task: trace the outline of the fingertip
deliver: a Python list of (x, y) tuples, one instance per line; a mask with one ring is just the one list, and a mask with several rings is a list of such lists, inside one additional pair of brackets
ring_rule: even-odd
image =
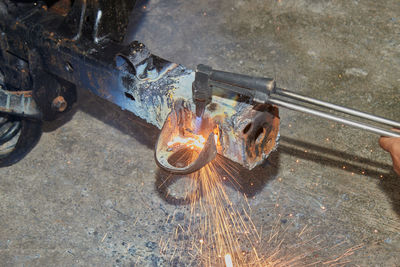
[(390, 149), (390, 138), (386, 137), (380, 137), (379, 141), (379, 145), (382, 146), (380, 147), (386, 151), (389, 151)]
[(400, 168), (398, 167), (396, 168), (394, 168), (395, 173), (400, 176)]

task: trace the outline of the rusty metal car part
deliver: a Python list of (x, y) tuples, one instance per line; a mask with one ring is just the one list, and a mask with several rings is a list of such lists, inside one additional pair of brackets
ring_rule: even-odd
[(9, 166), (17, 162), (27, 154), (36, 144), (40, 138), (41, 134), (41, 122), (36, 119), (40, 117), (40, 113), (35, 104), (31, 92), (23, 91), (11, 92), (4, 89), (3, 79), (0, 79), (0, 104), (2, 108), (0, 112), (3, 112), (7, 115), (0, 116), (0, 167), (4, 167)]
[[(207, 136), (203, 147), (193, 147), (189, 148), (184, 144), (172, 147), (168, 144), (175, 138), (178, 137), (184, 140), (194, 135), (192, 130), (193, 128), (193, 120), (192, 111), (185, 107), (184, 100), (177, 102), (165, 121), (164, 125), (158, 138), (155, 151), (155, 158), (158, 165), (162, 168), (169, 172), (177, 174), (188, 174), (196, 171), (205, 166), (216, 157), (217, 151), (215, 140), (213, 125), (212, 120), (208, 127), (203, 127), (201, 136)], [(185, 160), (185, 153), (190, 153)]]
[[(127, 18), (135, 2), (130, 0), (108, 1), (102, 0), (48, 1), (51, 5), (40, 1), (19, 3), (14, 1), (4, 0), (0, 6), (0, 70), (4, 72), (5, 82), (8, 91), (32, 91), (32, 95), (40, 115), (41, 120), (54, 120), (72, 108), (77, 99), (76, 88), (86, 89), (103, 98), (110, 101), (142, 118), (161, 129), (176, 100), (184, 99), (189, 109), (194, 110), (191, 88), (194, 80), (194, 72), (180, 65), (168, 61), (151, 54), (147, 48), (138, 41), (125, 45), (121, 42), (125, 33)], [(207, 113), (217, 124), (219, 133), (217, 150), (219, 154), (250, 168), (261, 163), (275, 146), (279, 128), (275, 128), (271, 137), (267, 128), (258, 142), (246, 141), (254, 137), (249, 133), (244, 134), (240, 129), (257, 114), (261, 115), (266, 111), (254, 109), (250, 103), (238, 101), (239, 95), (222, 92), (208, 108)], [(273, 145), (265, 149), (262, 144), (269, 138), (273, 140)], [(18, 114), (25, 118), (29, 115), (25, 112)], [(5, 110), (2, 114), (7, 114), (11, 110)]]
[[(17, 162), (30, 152), (39, 140), (42, 132), (41, 127), (41, 113), (37, 106), (35, 101), (32, 96), (32, 91), (17, 90), (16, 86), (26, 89), (30, 88), (31, 83), (27, 63), (21, 59), (10, 54), (6, 53), (2, 58), (8, 65), (0, 67), (0, 167), (4, 167), (9, 166)], [(14, 83), (6, 85), (7, 80), (2, 69), (7, 69), (9, 74), (13, 77)]]
[(21, 117), (33, 118), (40, 119), (41, 114), (36, 104), (32, 97), (32, 91), (10, 91), (4, 90), (0, 85), (0, 112), (11, 114), (15, 114)]
[[(253, 107), (242, 103), (235, 107), (236, 109), (224, 107), (224, 101), (218, 103), (221, 99), (217, 98), (209, 108), (205, 110), (201, 128), (199, 132), (194, 132), (196, 115), (193, 111), (192, 104), (184, 100), (176, 101), (173, 109), (167, 118), (162, 129), (157, 142), (155, 153), (156, 162), (163, 169), (176, 174), (187, 174), (196, 171), (207, 164), (216, 157), (217, 152), (222, 155), (229, 155), (229, 158), (239, 163), (249, 169), (252, 169), (260, 163), (276, 148), (279, 137), (279, 116), (277, 107), (269, 105), (257, 105)], [(179, 166), (173, 164), (168, 160), (174, 156), (182, 149), (186, 149), (185, 144), (175, 149), (170, 148), (169, 142), (177, 136), (182, 137), (181, 140), (188, 140), (193, 134), (208, 137), (207, 141), (201, 151), (189, 165), (187, 161), (181, 161)], [(234, 113), (234, 117), (229, 115)], [(181, 154), (181, 159), (185, 156)], [(232, 124), (236, 127), (231, 128)]]
[[(54, 120), (69, 110), (76, 100), (76, 88), (86, 89), (103, 98), (110, 101), (142, 118), (161, 129), (176, 100), (184, 99), (190, 109), (194, 111), (191, 88), (194, 80), (194, 72), (182, 66), (168, 61), (151, 54), (145, 46), (139, 42), (133, 42), (127, 45), (120, 44), (121, 36), (107, 38), (107, 34), (96, 34), (95, 24), (104, 25), (103, 20), (115, 25), (110, 28), (121, 29), (118, 34), (123, 35), (126, 24), (125, 18), (115, 22), (119, 15), (109, 20), (107, 13), (102, 11), (105, 7), (119, 8), (113, 1), (91, 1), (85, 6), (86, 1), (73, 1), (68, 12), (60, 12), (61, 5), (57, 5), (57, 12), (52, 12), (52, 8), (47, 8), (42, 2), (19, 4), (7, 1), (8, 9), (2, 10), (0, 24), (0, 69), (4, 70), (8, 88), (31, 90), (43, 120)], [(262, 162), (271, 149), (262, 149), (262, 140), (258, 143), (247, 142), (248, 136), (238, 131), (251, 117), (264, 111), (255, 110), (251, 104), (238, 101), (238, 95), (227, 92), (215, 97), (213, 105), (209, 105), (208, 116), (217, 122), (219, 129), (218, 141), (221, 145), (216, 148), (219, 154), (250, 168)], [(21, 79), (12, 78), (22, 73), (29, 78), (25, 84), (16, 83)], [(59, 102), (61, 96), (67, 106), (66, 111)], [(23, 66), (24, 72), (18, 71), (16, 66)], [(100, 20), (93, 20), (93, 13)], [(120, 6), (132, 6), (128, 3)], [(103, 14), (99, 18), (96, 14)], [(269, 138), (267, 133), (265, 139)]]
[(7, 115), (0, 116), (0, 167), (9, 166), (17, 162), (25, 156), (36, 144), (39, 140), (41, 135), (41, 123), (39, 119), (41, 114), (36, 105), (36, 103), (32, 98), (32, 92), (28, 91), (6, 91), (3, 83), (3, 79), (0, 79), (0, 113), (3, 113)]

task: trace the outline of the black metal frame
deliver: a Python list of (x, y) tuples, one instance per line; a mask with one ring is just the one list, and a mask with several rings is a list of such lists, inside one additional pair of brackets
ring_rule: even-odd
[[(132, 109), (129, 103), (134, 98), (131, 93), (138, 75), (136, 68), (142, 63), (146, 67), (141, 69), (141, 78), (146, 78), (147, 71), (164, 69), (170, 63), (150, 54), (143, 44), (136, 42), (126, 45), (122, 44), (128, 24), (129, 16), (135, 4), (133, 0), (96, 0), (18, 1), (6, 0), (0, 3), (0, 76), (3, 89), (0, 95), (0, 103), (4, 104), (0, 109), (3, 114), (14, 114), (24, 121), (29, 120), (25, 127), (39, 125), (42, 120), (49, 121), (56, 119), (69, 110), (77, 100), (77, 88), (84, 88), (118, 105), (123, 109)], [(29, 136), (40, 137), (40, 127), (34, 126), (35, 132), (23, 131), (20, 138), (27, 148), (26, 142), (36, 143)], [(21, 158), (26, 154), (26, 150), (17, 145), (13, 155), (19, 154)], [(10, 102), (16, 104), (24, 97), (23, 105), (10, 107)], [(15, 163), (15, 158), (9, 162)], [(28, 102), (34, 106), (27, 106)], [(22, 96), (19, 91), (25, 92)]]

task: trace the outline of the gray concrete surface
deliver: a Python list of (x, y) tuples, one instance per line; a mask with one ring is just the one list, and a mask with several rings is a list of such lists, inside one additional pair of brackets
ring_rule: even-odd
[[(188, 205), (170, 205), (157, 191), (157, 171), (152, 148), (158, 131), (132, 115), (86, 93), (82, 93), (78, 109), (70, 120), (58, 128), (48, 124), (39, 144), (24, 160), (12, 167), (0, 169), (0, 263), (5, 266), (198, 266), (198, 260), (182, 247), (173, 255), (173, 242), (167, 252), (160, 251), (164, 240), (174, 235), (177, 226), (191, 216)], [(399, 1), (346, 0), (212, 1), (154, 0), (139, 8), (133, 16), (141, 22), (130, 29), (129, 39), (140, 39), (156, 54), (191, 67), (199, 63), (209, 64), (216, 68), (249, 74), (275, 77), (280, 85), (311, 96), (399, 120), (400, 116), (400, 9)], [(267, 236), (278, 227), (287, 232), (279, 238), (284, 241), (279, 258), (290, 260), (295, 255), (305, 255), (288, 265), (299, 265), (316, 262), (317, 266), (344, 254), (353, 247), (360, 246), (341, 262), (349, 266), (400, 266), (400, 179), (391, 170), (390, 157), (379, 148), (376, 136), (326, 121), (281, 109), (281, 142), (279, 150), (273, 154), (264, 167), (244, 177), (254, 224), (264, 233), (259, 254), (268, 256), (275, 245), (267, 242)], [(240, 201), (236, 190), (227, 185), (227, 191), (234, 201)], [(305, 236), (312, 240), (305, 245)]]

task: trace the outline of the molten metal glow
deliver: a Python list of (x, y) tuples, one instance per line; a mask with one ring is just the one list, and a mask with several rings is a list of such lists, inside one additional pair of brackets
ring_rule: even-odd
[(206, 140), (205, 139), (202, 135), (194, 135), (190, 137), (184, 137), (178, 136), (174, 137), (174, 139), (167, 143), (168, 147), (171, 148), (177, 146), (182, 146), (182, 145), (192, 149), (198, 148), (196, 149), (202, 149), (204, 146)]

